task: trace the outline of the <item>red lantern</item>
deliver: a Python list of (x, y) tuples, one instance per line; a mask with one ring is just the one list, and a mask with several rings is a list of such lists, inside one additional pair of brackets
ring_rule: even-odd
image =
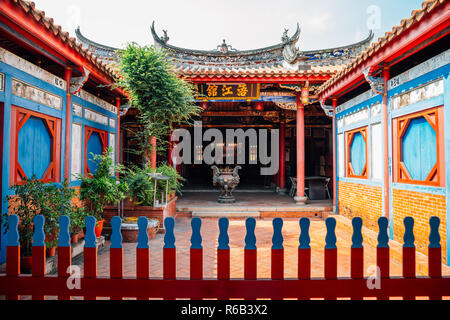
[(256, 102), (255, 110), (260, 111), (264, 111), (264, 103), (262, 102), (258, 102), (257, 104)]
[(302, 88), (301, 95), (302, 104), (305, 105), (309, 104), (309, 88), (310, 87), (306, 86)]

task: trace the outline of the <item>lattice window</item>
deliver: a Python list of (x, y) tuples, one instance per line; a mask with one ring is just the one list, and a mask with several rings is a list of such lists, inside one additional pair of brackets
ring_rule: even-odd
[(108, 136), (107, 132), (86, 126), (85, 129), (85, 161), (85, 173), (88, 174), (90, 173), (94, 175), (97, 170), (98, 166), (98, 161), (95, 161), (94, 158), (95, 155), (100, 155), (107, 151), (108, 145)]
[(346, 133), (346, 159), (347, 177), (360, 178), (368, 179), (368, 146), (367, 131), (367, 127), (358, 129), (353, 130)]
[(12, 178), (14, 183), (20, 184), (27, 179), (35, 178), (46, 183), (55, 182), (60, 182), (61, 144), (61, 120), (59, 119), (25, 109), (13, 106), (12, 113), (13, 124), (12, 129), (12, 155), (11, 167), (13, 173)]
[(440, 122), (444, 116), (441, 116), (442, 108), (436, 108), (416, 113), (394, 119), (394, 182), (440, 186), (442, 181), (441, 174), (442, 169), (441, 152), (441, 127)]

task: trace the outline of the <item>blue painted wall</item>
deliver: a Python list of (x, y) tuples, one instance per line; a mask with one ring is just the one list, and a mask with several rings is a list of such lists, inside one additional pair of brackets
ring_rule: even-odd
[[(64, 156), (66, 147), (71, 149), (71, 145), (65, 146), (66, 130), (65, 126), (66, 116), (66, 92), (60, 88), (52, 85), (33, 76), (4, 63), (0, 61), (0, 72), (5, 74), (5, 87), (3, 92), (0, 91), (0, 102), (4, 104), (3, 121), (2, 129), (4, 138), (2, 151), (1, 178), (2, 187), (1, 191), (0, 208), (2, 214), (8, 213), (8, 207), (7, 196), (13, 194), (9, 188), (10, 182), (9, 172), (10, 168), (11, 118), (12, 105), (37, 112), (41, 114), (61, 119), (61, 153), (57, 155), (61, 162), (61, 177), (64, 177)], [(51, 139), (43, 121), (36, 117), (31, 117), (19, 133), (19, 143), (18, 156), (21, 166), (30, 178), (34, 173), (41, 178), (50, 161), (50, 145)], [(20, 97), (12, 95), (12, 78), (18, 79), (36, 87), (61, 97), (63, 101), (61, 110), (54, 109)], [(98, 129), (117, 134), (117, 128), (113, 128), (75, 116), (72, 109), (72, 121), (83, 125), (82, 130), (84, 136), (84, 129), (86, 125)], [(72, 101), (90, 109), (103, 114), (117, 121), (117, 115), (76, 96), (72, 96)], [(2, 225), (0, 255), (0, 265), (6, 261), (6, 239)], [(78, 182), (72, 180), (71, 185), (76, 186)], [(91, 149), (97, 152), (96, 146), (91, 146)], [(84, 160), (84, 146), (81, 153)], [(82, 147), (85, 142), (83, 137)]]

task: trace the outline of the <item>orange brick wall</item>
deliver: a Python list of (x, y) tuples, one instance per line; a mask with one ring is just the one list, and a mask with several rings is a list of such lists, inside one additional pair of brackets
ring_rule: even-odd
[(374, 231), (378, 232), (378, 220), (382, 215), (382, 187), (372, 186), (354, 183), (339, 181), (338, 186), (339, 189), (338, 194), (338, 204), (339, 214), (351, 219), (354, 217), (361, 217), (363, 221), (364, 226)]
[(427, 254), (428, 249), (430, 229), (429, 224), (429, 219), (433, 216), (439, 217), (441, 221), (440, 229), (441, 243), (442, 248), (443, 262), (447, 259), (446, 252), (447, 254), (446, 215), (446, 197), (444, 196), (418, 192), (397, 189), (393, 189), (393, 207), (394, 229), (394, 239), (403, 244), (404, 226), (403, 219), (408, 216), (413, 217), (415, 221), (414, 226), (415, 244), (418, 251)]

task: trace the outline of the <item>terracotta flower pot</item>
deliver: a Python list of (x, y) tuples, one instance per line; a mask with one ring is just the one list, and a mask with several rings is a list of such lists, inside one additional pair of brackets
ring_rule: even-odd
[(71, 236), (71, 244), (74, 245), (72, 244), (77, 244), (79, 240), (79, 235), (78, 233)]
[(101, 236), (103, 228), (104, 220), (100, 220), (102, 221), (98, 221), (96, 226), (95, 229), (95, 233), (97, 238), (99, 238)]
[(46, 251), (47, 257), (54, 257), (56, 254), (56, 247), (52, 247), (54, 248), (46, 248)]

